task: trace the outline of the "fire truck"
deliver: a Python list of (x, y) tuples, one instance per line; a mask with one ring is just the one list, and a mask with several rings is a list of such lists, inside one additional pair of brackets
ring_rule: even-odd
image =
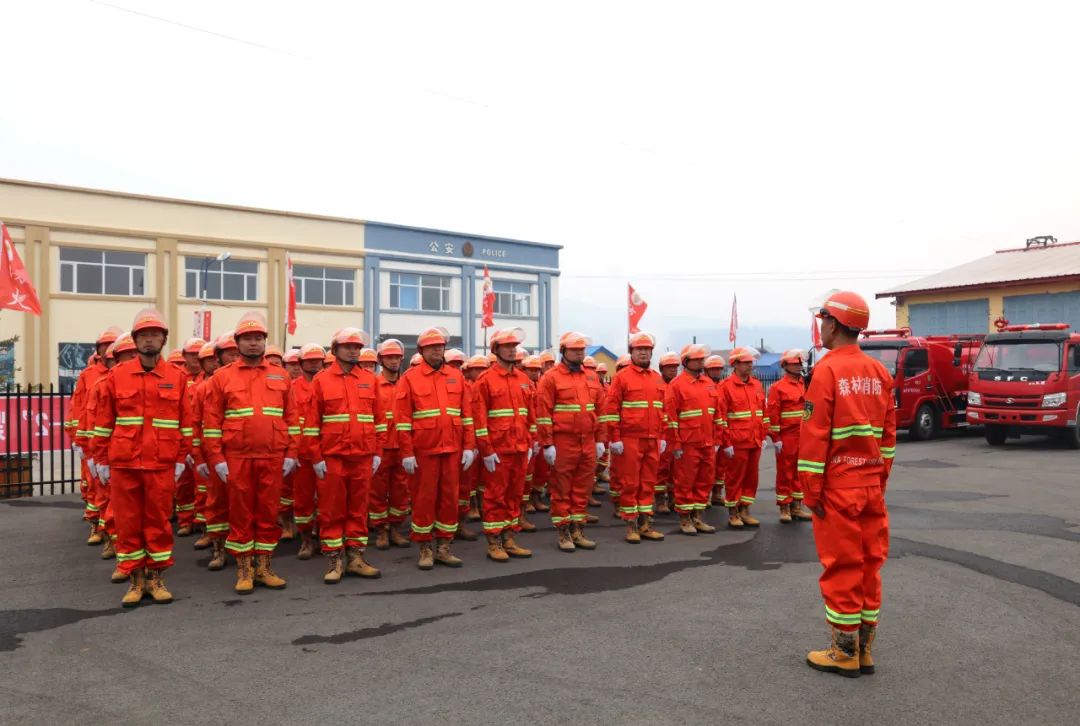
[(897, 414), (897, 428), (907, 429), (910, 437), (916, 440), (928, 440), (942, 430), (966, 427), (969, 423), (966, 416), (969, 376), (983, 342), (984, 335), (913, 336), (909, 328), (864, 331), (859, 344), (864, 352), (883, 363), (894, 377), (894, 392)]
[(998, 333), (988, 335), (970, 376), (967, 417), (970, 424), (983, 424), (987, 442), (993, 446), (1003, 445), (1008, 437), (1018, 438), (1022, 434), (1048, 434), (1060, 437), (1072, 448), (1080, 448), (1080, 334), (1071, 331), (1067, 323), (1052, 324), (1004, 325)]

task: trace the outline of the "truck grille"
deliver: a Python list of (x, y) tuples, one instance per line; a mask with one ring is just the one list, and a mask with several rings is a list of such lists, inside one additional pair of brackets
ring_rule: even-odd
[(1042, 396), (1027, 396), (1021, 395), (1008, 397), (1006, 396), (991, 396), (983, 395), (984, 405), (990, 407), (1013, 408), (1021, 408), (1034, 409), (1041, 408)]

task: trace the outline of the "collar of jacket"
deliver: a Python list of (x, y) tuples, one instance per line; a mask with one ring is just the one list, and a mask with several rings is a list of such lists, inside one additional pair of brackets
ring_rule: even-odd
[(163, 378), (169, 367), (174, 367), (166, 361), (165, 356), (159, 356), (158, 360), (154, 367), (148, 371), (143, 369), (140, 357), (136, 356), (126, 363), (130, 365), (136, 373), (141, 375), (146, 374), (152, 374)]
[(584, 375), (586, 371), (583, 365), (579, 367), (577, 371), (572, 371), (566, 363), (561, 361), (556, 365), (561, 371), (562, 373), (571, 375), (580, 374)]
[(751, 373), (748, 377), (744, 382), (738, 375), (734, 373), (728, 377), (733, 380), (733, 385), (745, 386), (752, 385), (757, 379)]
[(710, 378), (702, 371), (697, 377), (685, 369), (680, 372), (679, 377), (684, 377), (689, 379), (691, 383), (708, 382), (712, 382)]
[(495, 365), (490, 369), (495, 371), (504, 377), (508, 377), (515, 376), (513, 375), (519, 371), (513, 367), (509, 368), (506, 368), (501, 365)]
[(249, 364), (243, 357), (238, 358), (235, 362), (237, 366), (242, 369), (253, 369), (260, 368), (264, 369), (269, 367), (270, 365), (265, 356), (260, 359), (260, 362), (254, 365)]
[(358, 363), (354, 364), (351, 369), (347, 372), (345, 370), (340, 364), (339, 360), (335, 359), (328, 370), (331, 374), (345, 376), (347, 375), (355, 377), (359, 377), (358, 371), (361, 370)]
[(828, 354), (823, 360), (830, 356), (837, 355), (854, 355), (862, 352), (857, 343), (850, 343), (830, 350)]
[(422, 360), (420, 368), (420, 372), (425, 375), (441, 374), (445, 376), (447, 372), (446, 370), (448, 366), (445, 363), (437, 369), (433, 368), (426, 360)]

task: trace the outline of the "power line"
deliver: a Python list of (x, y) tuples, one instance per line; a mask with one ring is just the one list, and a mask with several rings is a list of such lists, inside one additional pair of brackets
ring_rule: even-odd
[(574, 274), (564, 273), (560, 276), (564, 279), (587, 280), (626, 280), (629, 276), (636, 280), (692, 282), (786, 281), (860, 280), (886, 279), (899, 276), (929, 275), (935, 270), (866, 270), (864, 271), (827, 271), (783, 272), (769, 271), (719, 274), (713, 273), (678, 273), (647, 275)]

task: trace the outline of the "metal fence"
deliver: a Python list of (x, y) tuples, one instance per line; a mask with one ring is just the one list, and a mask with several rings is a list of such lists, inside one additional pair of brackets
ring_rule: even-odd
[(70, 396), (53, 386), (25, 386), (9, 384), (0, 389), (0, 493), (0, 499), (15, 497), (71, 493), (79, 491), (80, 466), (71, 447), (72, 441), (62, 427), (70, 406)]

